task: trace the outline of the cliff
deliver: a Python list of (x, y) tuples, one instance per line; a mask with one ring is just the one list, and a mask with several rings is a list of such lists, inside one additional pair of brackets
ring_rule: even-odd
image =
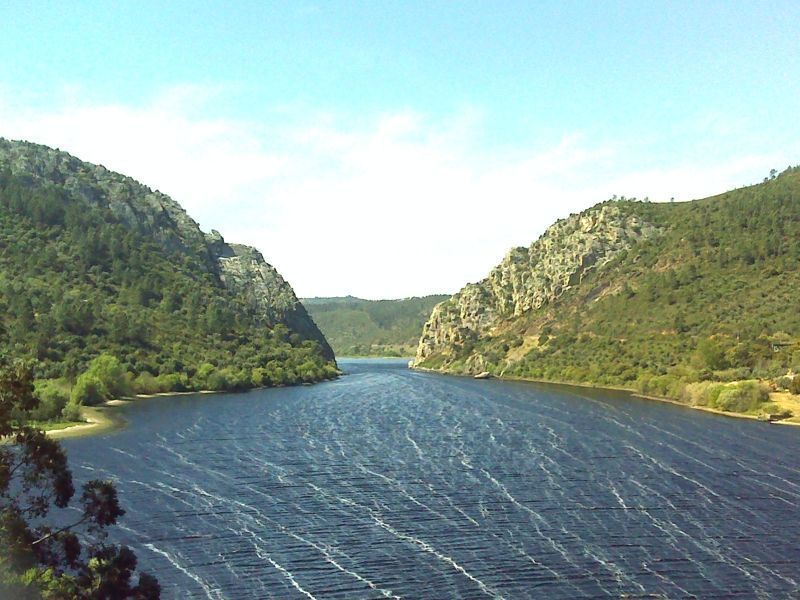
[(266, 262), (260, 252), (251, 247), (238, 244), (224, 244), (223, 250), (213, 252), (217, 258), (220, 277), (225, 286), (246, 301), (247, 305), (269, 324), (283, 323), (291, 330), (309, 339), (317, 341), (320, 345), (326, 358), (333, 359), (334, 354), (326, 339), (308, 314), (303, 304), (299, 301), (290, 285), (286, 282), (276, 269)]
[[(557, 222), (529, 247), (512, 249), (485, 279), (476, 284), (469, 284), (450, 299), (437, 305), (424, 326), (414, 362), (420, 364), (433, 355), (448, 356), (452, 351), (485, 336), (491, 336), (494, 330), (504, 323), (555, 301), (568, 290), (579, 285), (591, 273), (600, 269), (620, 253), (640, 241), (658, 233), (658, 227), (645, 221), (623, 204), (607, 203)], [(478, 359), (476, 369), (483, 370), (482, 361)]]

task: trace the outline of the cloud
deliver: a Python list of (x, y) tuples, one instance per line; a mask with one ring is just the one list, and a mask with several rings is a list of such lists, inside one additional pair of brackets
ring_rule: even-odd
[[(276, 109), (260, 121), (211, 117), (224, 89), (193, 86), (171, 87), (143, 105), (82, 100), (80, 91), (70, 90), (70, 99), (48, 109), (14, 101), (12, 95), (0, 89), (0, 135), (59, 147), (81, 158), (129, 175), (176, 198), (205, 229), (218, 228), (228, 240), (256, 245), (293, 285), (300, 296), (353, 294), (377, 299), (457, 290), (466, 282), (481, 279), (511, 246), (530, 244), (551, 222), (616, 194), (660, 199), (701, 197), (755, 181), (774, 166), (781, 168), (788, 163), (785, 153), (756, 151), (701, 155), (714, 133), (701, 123), (703, 142), (672, 149), (672, 160), (662, 161), (668, 139), (594, 139), (584, 132), (567, 132), (556, 142), (499, 143), (491, 139), (483, 112), (472, 108), (439, 119), (413, 110), (397, 110), (369, 116)], [(729, 135), (719, 120), (705, 119), (720, 136)]]

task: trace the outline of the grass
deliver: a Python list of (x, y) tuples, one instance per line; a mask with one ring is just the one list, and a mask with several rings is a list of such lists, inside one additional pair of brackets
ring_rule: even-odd
[(30, 426), (46, 431), (56, 431), (65, 429), (86, 423), (86, 421), (46, 421), (42, 422), (34, 421), (29, 423)]

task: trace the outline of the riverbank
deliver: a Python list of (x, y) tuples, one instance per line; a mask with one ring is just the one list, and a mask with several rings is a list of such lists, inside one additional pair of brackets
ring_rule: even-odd
[(55, 428), (47, 429), (46, 424), (43, 428), (48, 436), (58, 439), (95, 435), (119, 429), (125, 426), (126, 422), (115, 409), (139, 400), (151, 399), (161, 397), (218, 393), (211, 390), (202, 390), (187, 392), (166, 392), (150, 394), (137, 394), (134, 398), (113, 399), (105, 402), (101, 405), (81, 408), (81, 415), (85, 421), (71, 424), (57, 423)]
[[(686, 408), (706, 412), (725, 417), (763, 421), (759, 416), (750, 414), (724, 411), (707, 407), (688, 404), (671, 398), (645, 394), (640, 393), (634, 389), (616, 386), (556, 381), (514, 376), (499, 376), (493, 375), (492, 378), (504, 381), (517, 381), (546, 384), (569, 387), (578, 387), (590, 389), (625, 392), (636, 398), (667, 403)], [(780, 407), (792, 410), (795, 416), (785, 419), (770, 421), (771, 424), (776, 424), (792, 426), (800, 426), (800, 399), (793, 399), (791, 395), (773, 391), (770, 395), (770, 402), (776, 404)], [(409, 365), (410, 369), (426, 372), (464, 377), (474, 378), (475, 376), (461, 373), (454, 373), (416, 366)]]
[[(42, 428), (48, 436), (59, 439), (100, 434), (124, 427), (126, 423), (125, 419), (115, 412), (115, 408), (129, 404), (138, 400), (201, 394), (222, 394), (231, 392), (223, 390), (200, 390), (198, 391), (183, 391), (161, 392), (149, 394), (138, 394), (132, 398), (114, 399), (105, 402), (101, 405), (81, 408), (81, 415), (85, 421), (71, 423), (65, 422), (52, 423), (49, 429), (47, 424), (42, 424)], [(331, 381), (342, 375), (340, 370), (335, 377), (324, 379), (313, 383), (321, 383), (325, 381)], [(246, 392), (269, 388), (271, 386), (261, 386), (240, 391)], [(313, 385), (311, 382), (297, 385)]]
[[(637, 392), (632, 392), (633, 396), (644, 399), (668, 403), (705, 412), (727, 417), (755, 420), (764, 422), (764, 420), (757, 415), (724, 411), (712, 408), (687, 404), (670, 398), (641, 394)], [(771, 421), (768, 421), (772, 424), (795, 426), (800, 426), (800, 421), (796, 415), (790, 418)], [(771, 401), (774, 401), (771, 394)]]
[(60, 423), (58, 429), (44, 429), (47, 435), (55, 439), (61, 439), (85, 436), (109, 432), (124, 427), (126, 422), (121, 416), (115, 413), (114, 408), (128, 401), (108, 401), (102, 406), (84, 407), (80, 410), (85, 422), (79, 422), (63, 427)]

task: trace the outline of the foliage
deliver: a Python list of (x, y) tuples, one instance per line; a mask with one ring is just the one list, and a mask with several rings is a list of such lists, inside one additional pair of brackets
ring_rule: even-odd
[(131, 387), (128, 375), (119, 361), (116, 357), (108, 354), (102, 354), (90, 362), (87, 370), (83, 375), (97, 380), (102, 386), (107, 393), (109, 397), (119, 397), (131, 394)]
[(46, 421), (59, 418), (62, 414), (68, 403), (70, 396), (70, 387), (69, 383), (62, 380), (40, 380), (35, 383), (35, 391), (36, 395), (39, 399), (39, 406), (27, 416), (35, 421)]
[[(78, 191), (55, 180), (50, 182), (24, 175), (14, 175), (0, 166), (0, 301), (0, 351), (14, 356), (36, 358), (36, 379), (76, 382), (71, 395), (71, 415), (80, 403), (91, 404), (141, 389), (167, 391), (240, 388), (252, 385), (250, 374), (255, 369), (270, 369), (271, 376), (263, 379), (264, 385), (308, 382), (335, 375), (335, 364), (324, 356), (320, 344), (258, 314), (246, 299), (227, 289), (199, 253), (171, 250), (122, 221), (108, 209), (85, 198), (105, 193), (90, 181)], [(63, 395), (54, 396), (47, 388), (40, 409), (53, 419), (67, 408)], [(200, 364), (209, 363), (219, 372), (229, 368), (231, 377), (194, 378)], [(270, 363), (282, 366), (282, 372), (267, 368)]]
[[(769, 387), (765, 384), (755, 380), (742, 381), (728, 383), (707, 381), (686, 383), (680, 382), (668, 393), (659, 394), (673, 397), (691, 405), (705, 407), (730, 412), (756, 412), (764, 409), (764, 405), (769, 399)], [(656, 393), (660, 391), (646, 384), (640, 391), (647, 393)]]
[(58, 443), (25, 421), (13, 417), (36, 412), (39, 402), (34, 392), (32, 368), (19, 361), (12, 362), (2, 357), (0, 361), (0, 437), (4, 442), (0, 447), (0, 542), (4, 550), (0, 555), (0, 596), (23, 598), (32, 597), (84, 599), (119, 598), (159, 598), (160, 589), (156, 579), (143, 573), (135, 585), (132, 580), (136, 566), (136, 557), (128, 548), (106, 544), (106, 529), (114, 525), (124, 512), (119, 505), (116, 490), (110, 481), (92, 480), (83, 485), (80, 500), (80, 517), (67, 525), (51, 526), (45, 520), (51, 512), (68, 508), (75, 492), (65, 454)]
[[(546, 380), (645, 388), (651, 393), (679, 399), (687, 383), (707, 381), (734, 381), (746, 379), (773, 379), (798, 366), (800, 354), (800, 313), (797, 309), (797, 291), (800, 287), (800, 168), (792, 168), (765, 183), (736, 190), (711, 198), (683, 203), (618, 202), (621, 208), (660, 228), (660, 233), (640, 241), (599, 269), (590, 272), (554, 302), (507, 321), (495, 334), (450, 347), (449, 354), (434, 355), (421, 365), (458, 370), (480, 355), (491, 372)], [(754, 403), (748, 391), (728, 391), (722, 401), (726, 408), (750, 410)], [(525, 352), (506, 350), (524, 341)]]
[(411, 356), (415, 353), (420, 331), (434, 306), (448, 298), (445, 294), (394, 300), (366, 300), (353, 297), (304, 299), (303, 304), (332, 346), (337, 356)]
[(70, 403), (77, 405), (95, 405), (110, 399), (130, 395), (132, 391), (129, 375), (124, 369), (117, 358), (108, 354), (102, 354), (90, 362), (87, 370), (78, 377), (70, 396)]
[(79, 376), (74, 387), (73, 387), (70, 399), (70, 403), (76, 405), (83, 405), (90, 406), (100, 404), (111, 397), (109, 392), (98, 378), (87, 373), (84, 373)]
[(732, 412), (749, 412), (757, 409), (759, 405), (767, 401), (769, 396), (768, 388), (756, 381), (746, 381), (725, 386), (720, 392), (713, 406), (712, 407), (720, 410)]

